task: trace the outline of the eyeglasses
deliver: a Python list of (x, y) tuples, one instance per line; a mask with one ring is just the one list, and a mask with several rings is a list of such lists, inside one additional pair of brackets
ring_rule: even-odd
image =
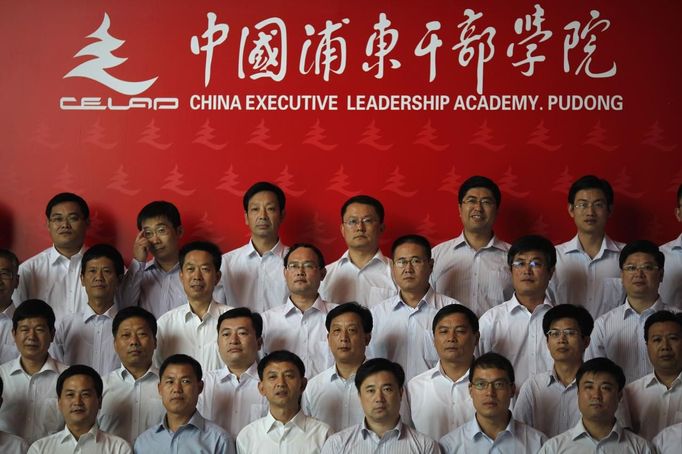
[(1, 270), (0, 273), (0, 279), (5, 280), (10, 280), (14, 277), (14, 273), (11, 271), (5, 270)]
[(49, 217), (49, 222), (56, 225), (61, 225), (65, 223), (73, 224), (79, 222), (82, 218), (82, 216), (75, 214), (71, 214), (65, 217), (60, 215)]
[(168, 227), (164, 226), (160, 226), (154, 229), (147, 229), (143, 230), (143, 235), (146, 239), (150, 239), (154, 236), (163, 237), (168, 236), (170, 231)]
[(541, 261), (536, 260), (532, 260), (528, 262), (527, 262), (523, 260), (514, 260), (511, 265), (512, 267), (518, 269), (525, 268), (528, 266), (533, 269), (541, 269), (545, 266), (544, 265)]
[(629, 273), (634, 273), (638, 271), (651, 272), (661, 269), (658, 265), (649, 263), (644, 264), (638, 265), (631, 264), (623, 266), (622, 271)]
[(355, 218), (351, 218), (343, 222), (343, 224), (352, 229), (357, 228), (361, 224), (364, 226), (370, 226), (377, 222), (377, 219), (369, 217), (359, 219)]
[(406, 258), (400, 258), (394, 261), (394, 265), (399, 268), (405, 268), (409, 263), (414, 267), (418, 267), (423, 265), (426, 261), (426, 259), (419, 257), (415, 256), (408, 259)]
[(579, 331), (575, 329), (550, 329), (545, 333), (548, 337), (556, 339), (562, 337), (560, 336), (565, 336), (569, 338), (575, 337), (579, 335)]
[(319, 267), (319, 266), (313, 262), (309, 261), (308, 261), (300, 263), (301, 262), (289, 262), (286, 267), (288, 271), (297, 271), (302, 269), (305, 271), (309, 271), (320, 268)]
[(491, 381), (491, 382), (483, 380), (479, 380), (472, 383), (472, 386), (477, 390), (481, 391), (485, 390), (492, 385), (492, 388), (496, 390), (502, 390), (508, 387), (510, 383), (508, 380), (504, 380), (499, 380)]
[(486, 198), (478, 199), (474, 197), (468, 197), (462, 201), (463, 206), (464, 205), (471, 206), (479, 205), (479, 203), (482, 207), (487, 208), (494, 206), (496, 204), (494, 200), (489, 198)]
[(596, 210), (603, 210), (607, 208), (607, 204), (605, 201), (601, 200), (596, 200), (598, 201), (590, 202), (584, 201), (580, 201), (574, 204), (574, 207), (579, 209), (580, 210), (585, 210), (590, 207)]

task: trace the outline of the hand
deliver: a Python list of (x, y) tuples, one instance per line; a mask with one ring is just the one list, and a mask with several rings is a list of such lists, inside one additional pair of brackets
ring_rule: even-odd
[(150, 244), (148, 240), (144, 235), (144, 231), (140, 231), (137, 235), (133, 247), (133, 257), (138, 261), (143, 263), (146, 262), (148, 254), (150, 250)]

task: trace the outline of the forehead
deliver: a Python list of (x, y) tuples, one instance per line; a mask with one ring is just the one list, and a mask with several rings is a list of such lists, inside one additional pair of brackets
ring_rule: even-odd
[(591, 201), (602, 200), (606, 201), (606, 196), (601, 189), (593, 188), (583, 189), (576, 192), (574, 200), (577, 201)]
[(169, 364), (164, 371), (162, 378), (165, 377), (188, 377), (197, 378), (194, 369), (191, 365), (187, 364)]
[(545, 258), (545, 254), (542, 251), (538, 250), (530, 250), (528, 251), (521, 251), (514, 255), (514, 259), (524, 258), (525, 259), (540, 259)]
[(185, 266), (189, 263), (195, 265), (205, 265), (209, 264), (213, 267), (213, 257), (209, 252), (201, 250), (192, 250), (185, 255)]
[(586, 372), (581, 378), (578, 384), (579, 385), (589, 382), (599, 385), (604, 384), (610, 384), (617, 387), (617, 382), (616, 378), (609, 373), (605, 372)]
[(331, 326), (338, 325), (342, 325), (357, 324), (362, 326), (362, 320), (359, 314), (352, 312), (347, 312), (337, 316), (333, 318), (330, 324)]
[(294, 363), (287, 361), (280, 362), (272, 362), (268, 363), (264, 369), (264, 374), (276, 373), (295, 372), (296, 376), (300, 376), (300, 372)]
[(26, 318), (21, 320), (17, 322), (17, 327), (37, 327), (42, 326), (46, 328), (48, 327), (48, 323), (46, 319), (42, 317), (32, 317)]
[(655, 262), (654, 256), (648, 253), (642, 252), (636, 252), (631, 254), (625, 259), (624, 263), (630, 263)]
[(63, 385), (63, 389), (89, 389), (94, 390), (95, 388), (94, 380), (91, 376), (83, 374), (79, 374), (68, 377), (66, 380), (65, 378)]
[(423, 246), (412, 242), (408, 242), (400, 245), (395, 249), (394, 253), (394, 257), (423, 255), (426, 255), (426, 251)]
[(86, 266), (87, 267), (113, 267), (114, 265), (113, 261), (108, 257), (100, 256), (102, 257), (99, 257), (93, 258), (87, 261)]
[(158, 226), (171, 226), (172, 222), (165, 216), (155, 216), (144, 219), (141, 223), (142, 227), (150, 228)]
[(489, 381), (492, 381), (501, 379), (505, 379), (509, 380), (510, 378), (505, 370), (493, 367), (490, 368), (476, 367), (473, 373), (473, 380), (482, 379)]
[(311, 261), (317, 261), (317, 256), (314, 250), (310, 248), (306, 247), (300, 247), (291, 252), (289, 256), (289, 261), (295, 260), (306, 261), (310, 260)]
[(276, 194), (270, 191), (261, 191), (256, 193), (249, 199), (248, 204), (249, 206), (254, 205), (258, 205), (263, 204), (267, 205), (274, 204), (279, 208), (279, 203)]
[(227, 329), (235, 329), (240, 328), (253, 329), (253, 325), (251, 317), (235, 317), (233, 318), (227, 318), (222, 321), (220, 326), (220, 330)]
[(436, 330), (437, 329), (442, 326), (454, 326), (456, 327), (461, 326), (465, 326), (471, 328), (470, 322), (468, 318), (465, 314), (461, 313), (454, 313), (445, 316), (439, 320), (436, 326)]
[(467, 190), (463, 197), (463, 199), (470, 197), (483, 198), (489, 198), (494, 199), (493, 193), (490, 189), (482, 187), (475, 187)]
[(11, 260), (10, 260), (5, 257), (0, 257), (0, 269), (11, 270), (16, 271), (16, 269), (13, 264)]
[(83, 214), (79, 204), (75, 202), (71, 201), (67, 201), (65, 202), (59, 203), (55, 205), (51, 208), (50, 215), (51, 216), (56, 214), (60, 214), (64, 215), (76, 213), (82, 216)]
[(678, 334), (682, 333), (682, 327), (679, 323), (672, 321), (663, 321), (651, 324), (648, 331), (649, 336), (655, 335), (670, 334), (676, 333)]
[(134, 330), (145, 329), (151, 332), (151, 328), (146, 320), (141, 317), (134, 316), (126, 319), (122, 321), (119, 325), (118, 332), (122, 330)]
[(371, 205), (359, 203), (352, 203), (347, 206), (344, 214), (344, 218), (349, 217), (362, 217), (371, 216), (378, 217), (378, 214), (375, 208)]
[(363, 388), (371, 386), (376, 386), (393, 385), (396, 387), (398, 386), (398, 382), (394, 374), (388, 371), (379, 371), (366, 377), (361, 384), (362, 389)]
[(578, 321), (572, 318), (561, 318), (555, 320), (551, 322), (550, 327), (551, 328), (572, 328), (579, 329), (579, 326)]

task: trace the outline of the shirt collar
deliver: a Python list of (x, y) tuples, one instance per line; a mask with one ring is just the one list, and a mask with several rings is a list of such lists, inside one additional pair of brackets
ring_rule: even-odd
[[(205, 317), (209, 315), (213, 318), (218, 319), (220, 315), (218, 305), (220, 303), (216, 303), (213, 299), (209, 304)], [(196, 315), (192, 310), (191, 306), (188, 301), (188, 303), (186, 303), (184, 313), (185, 317), (185, 321), (190, 320), (192, 316)], [(206, 317), (202, 321), (202, 322), (206, 320)]]
[[(63, 430), (59, 432), (60, 436), (59, 439), (60, 445), (70, 441), (75, 446), (78, 442), (66, 425)], [(97, 443), (97, 437), (99, 430), (96, 422), (85, 434), (81, 435), (80, 440), (86, 440), (90, 438), (94, 439), (95, 443)]]
[[(378, 249), (374, 256), (373, 256), (363, 268), (367, 268), (372, 264), (377, 261), (381, 263), (388, 264), (389, 260), (388, 258), (384, 256), (380, 249)], [(350, 251), (346, 250), (339, 260), (343, 263), (344, 262), (352, 263), (350, 259)]]
[(414, 310), (419, 310), (425, 304), (427, 304), (435, 307), (435, 303), (434, 301), (435, 297), (435, 293), (432, 287), (430, 286), (426, 293), (421, 299), (415, 308), (413, 308), (405, 303), (402, 299), (399, 291), (396, 296), (396, 300), (393, 306), (394, 311), (399, 309), (404, 306)]
[(572, 387), (576, 385), (575, 377), (573, 380), (568, 386), (564, 386), (562, 382), (560, 380), (558, 376), (554, 367), (553, 366), (549, 372), (547, 381), (546, 386), (549, 387), (554, 383), (558, 383), (559, 384), (563, 387), (567, 389)]
[(118, 311), (115, 302), (109, 309), (102, 314), (97, 314), (89, 304), (86, 304), (83, 310), (82, 315), (82, 319), (84, 323), (95, 317), (106, 317), (112, 320), (116, 315)]
[[(41, 374), (45, 372), (53, 372), (57, 374), (61, 373), (58, 367), (58, 363), (48, 354), (47, 359), (41, 368), (36, 374)], [(25, 373), (20, 361), (21, 357), (18, 357), (12, 360), (12, 365), (10, 374), (13, 375), (19, 372)]]
[(445, 379), (450, 381), (456, 384), (467, 383), (468, 385), (469, 379), (469, 369), (460, 377), (456, 381), (451, 379), (444, 371), (442, 367), (441, 361), (439, 360), (433, 370), (431, 377), (432, 379), (441, 376)]
[[(314, 309), (326, 315), (328, 311), (324, 301), (323, 301), (318, 293), (316, 300), (313, 304), (308, 310)], [(300, 311), (294, 304), (291, 299), (291, 297), (288, 297), (285, 306), (285, 317), (292, 314)]]
[[(595, 257), (595, 259), (601, 257), (605, 251), (619, 253), (621, 249), (617, 243), (611, 239), (608, 235), (604, 235), (600, 249), (598, 253)], [(584, 250), (579, 240), (578, 234), (568, 242), (568, 246), (567, 252), (570, 253), (579, 252), (583, 252)]]
[[(592, 438), (588, 431), (584, 426), (582, 416), (576, 425), (570, 431), (571, 439), (576, 440), (583, 437), (588, 437)], [(609, 434), (603, 439), (607, 439), (612, 437), (615, 432), (618, 441), (622, 439), (623, 429), (616, 418), (616, 421)], [(600, 439), (595, 441), (601, 441)]]
[[(469, 439), (477, 439), (483, 436), (489, 438), (483, 431), (478, 422), (475, 415), (465, 426), (463, 430)], [(495, 439), (499, 438), (502, 433), (507, 432), (514, 436), (516, 431), (514, 419), (510, 416), (509, 422), (506, 427)]]
[(623, 319), (624, 319), (631, 315), (638, 316), (645, 316), (647, 317), (654, 312), (660, 311), (668, 308), (664, 305), (659, 296), (652, 306), (644, 310), (642, 314), (638, 314), (631, 305), (628, 298), (626, 298), (624, 306), (623, 315)]
[[(520, 303), (516, 297), (515, 291), (511, 299), (505, 303), (503, 303), (507, 305), (507, 311), (510, 313), (520, 310), (527, 310), (527, 308)], [(543, 303), (537, 306), (536, 310), (542, 306), (546, 306), (551, 309), (552, 304), (545, 294), (545, 297)]]
[(157, 269), (160, 271), (170, 274), (175, 272), (179, 272), (179, 262), (174, 265), (168, 272), (164, 271), (158, 264), (155, 259), (150, 259), (152, 260), (147, 261), (144, 269), (145, 271), (153, 269)]
[(11, 320), (13, 319), (14, 311), (15, 313), (15, 308), (14, 304), (10, 301), (10, 303), (6, 309), (2, 312), (1, 311), (0, 316), (2, 316), (6, 317)]
[[(282, 243), (280, 238), (270, 251), (266, 251), (263, 255), (263, 257), (270, 254), (282, 257), (285, 255), (287, 249)], [(250, 240), (246, 246), (246, 255), (250, 257), (261, 257), (260, 255), (254, 246), (252, 240)]]
[[(664, 383), (660, 382), (656, 375), (654, 370), (650, 375), (649, 379), (645, 380), (644, 384), (645, 388), (648, 388), (655, 385), (659, 384), (667, 389), (667, 387)], [(672, 383), (670, 389), (674, 388), (678, 386), (682, 383), (682, 371)]]
[(682, 234), (680, 234), (680, 236), (671, 242), (672, 243), (672, 249), (682, 249)]
[(53, 244), (49, 251), (49, 261), (51, 265), (62, 259), (68, 261), (77, 260), (79, 263), (86, 248), (84, 244), (78, 253), (74, 255), (70, 258), (65, 257), (58, 251)]
[(306, 416), (300, 408), (299, 411), (291, 420), (284, 424), (277, 420), (273, 416), (269, 410), (268, 413), (265, 417), (265, 421), (266, 433), (268, 433), (274, 429), (279, 426), (292, 427), (298, 427), (301, 431), (305, 432), (306, 424)]
[[(369, 436), (373, 436), (378, 438), (378, 435), (370, 429), (367, 425), (366, 417), (365, 419), (364, 417), (361, 426), (361, 433), (364, 440)], [(398, 433), (396, 438), (401, 438), (403, 430), (403, 424), (400, 418), (397, 424), (391, 429), (384, 434), (384, 438), (388, 434), (392, 432)]]
[[(223, 382), (230, 379), (232, 377), (236, 379), (236, 375), (230, 370), (229, 366), (225, 365), (220, 371), (220, 381)], [(242, 373), (242, 378), (245, 375), (251, 378), (258, 380), (257, 363), (258, 362), (254, 362), (247, 370)]]
[[(494, 248), (506, 252), (509, 250), (509, 245), (505, 242), (501, 240), (493, 233), (492, 237), (486, 245), (482, 249)], [(456, 249), (460, 247), (466, 246), (470, 247), (467, 241), (463, 231), (456, 237), (453, 242), (453, 249)]]
[[(179, 427), (176, 432), (180, 431), (183, 427), (192, 426), (203, 432), (205, 428), (205, 423), (206, 421), (201, 415), (196, 408), (193, 414), (187, 423)], [(161, 422), (156, 428), (156, 433), (164, 430), (171, 432), (167, 425), (166, 414), (164, 414)]]
[(141, 381), (145, 380), (149, 378), (158, 381), (159, 377), (159, 369), (152, 364), (148, 370), (137, 380), (135, 380), (132, 374), (127, 370), (123, 364), (117, 371), (117, 375), (124, 381), (130, 380), (134, 382), (135, 381)]

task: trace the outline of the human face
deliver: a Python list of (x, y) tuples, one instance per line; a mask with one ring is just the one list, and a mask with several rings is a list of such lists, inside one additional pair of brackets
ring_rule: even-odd
[(86, 231), (89, 225), (89, 220), (85, 219), (79, 205), (75, 202), (68, 201), (58, 204), (52, 207), (47, 223), (47, 226), (52, 240), (55, 246), (58, 250), (65, 249), (73, 249), (77, 250), (82, 247), (85, 237)]
[(574, 203), (568, 205), (569, 215), (573, 218), (579, 233), (594, 235), (603, 235), (607, 221), (611, 214), (611, 210), (607, 203), (606, 197), (602, 190), (598, 189), (584, 189), (577, 192), (574, 199)]
[(679, 374), (682, 369), (682, 327), (677, 323), (670, 321), (666, 321), (652, 324), (649, 328), (647, 345), (648, 355), (655, 371), (659, 371), (669, 374)]
[[(384, 224), (380, 222), (378, 214), (373, 206), (359, 203), (351, 203), (346, 209), (341, 226), (341, 233), (349, 249), (353, 249), (371, 252), (375, 252), (378, 248), (379, 238), (384, 229)], [(349, 226), (348, 223), (358, 223), (354, 226)]]
[(612, 423), (622, 394), (618, 389), (618, 385), (616, 379), (610, 374), (602, 372), (587, 372), (582, 376), (578, 386), (578, 405), (583, 418), (590, 422), (599, 423)]
[(656, 269), (649, 271), (638, 269), (634, 271), (626, 271), (628, 266), (634, 266), (636, 267), (644, 265), (657, 266), (656, 262), (653, 256), (649, 254), (641, 252), (630, 254), (623, 264), (623, 268), (621, 271), (621, 278), (624, 287), (629, 298), (641, 299), (653, 302), (657, 299), (659, 286), (663, 278), (663, 269)]
[(257, 353), (261, 346), (261, 339), (257, 337), (250, 317), (238, 317), (223, 320), (219, 328), (218, 344), (220, 356), (225, 364), (232, 369), (246, 370), (249, 367), (257, 360)]
[(402, 394), (402, 390), (393, 374), (387, 371), (380, 371), (365, 378), (360, 387), (359, 393), (361, 404), (367, 420), (370, 424), (393, 424), (397, 422), (399, 416)]
[(13, 291), (17, 288), (19, 280), (18, 272), (13, 266), (11, 261), (4, 257), (0, 257), (0, 307), (6, 307), (11, 301)]
[(267, 191), (261, 191), (252, 196), (247, 205), (247, 211), (245, 214), (245, 220), (251, 231), (253, 237), (273, 240), (278, 238), (278, 233), (279, 227), (284, 218), (285, 213), (280, 207), (276, 196), (273, 192)]
[(12, 331), (17, 348), (22, 358), (32, 361), (40, 362), (46, 360), (48, 349), (53, 339), (54, 333), (50, 331), (47, 321), (41, 317), (33, 317), (24, 319), (18, 322), (17, 329)]
[[(561, 362), (573, 364), (579, 364), (582, 362), (583, 354), (588, 345), (590, 340), (589, 336), (583, 336), (578, 323), (575, 319), (569, 318), (562, 318), (551, 322), (549, 330), (558, 330), (561, 334), (557, 337), (547, 336), (547, 344), (550, 354), (555, 362)], [(576, 334), (570, 336), (562, 333), (565, 330), (574, 330)]]
[(259, 392), (267, 399), (271, 407), (285, 409), (292, 409), (299, 408), (300, 398), (305, 388), (307, 381), (300, 373), (294, 363), (286, 362), (270, 362), (265, 368), (263, 372), (263, 378), (258, 385)]
[(143, 220), (141, 224), (143, 234), (149, 244), (149, 252), (158, 260), (162, 260), (177, 259), (179, 247), (179, 240), (183, 233), (183, 227), (179, 225), (177, 229), (173, 227), (171, 222), (164, 216), (157, 216)]
[[(533, 250), (532, 251), (520, 252), (514, 256), (513, 262), (519, 262), (520, 266), (516, 267), (512, 264), (512, 280), (515, 292), (518, 297), (530, 297), (537, 298), (542, 297), (545, 293), (554, 270), (548, 268), (545, 256), (541, 251)], [(535, 267), (530, 266), (532, 261), (536, 263)]]
[(81, 275), (81, 283), (84, 287), (90, 301), (101, 301), (113, 304), (115, 295), (119, 282), (119, 277), (116, 273), (113, 261), (107, 257), (100, 257), (88, 261), (85, 266)]
[(473, 353), (479, 339), (479, 333), (474, 333), (472, 329), (469, 321), (465, 314), (459, 313), (455, 313), (446, 316), (441, 319), (436, 326), (434, 336), (434, 344), (439, 357), (442, 362), (461, 364), (470, 364), (473, 359)]
[[(393, 259), (391, 262), (391, 270), (394, 280), (402, 292), (421, 292), (426, 293), (429, 286), (429, 280), (433, 267), (433, 259), (427, 259), (426, 252), (422, 246), (414, 243), (405, 243), (400, 245), (395, 249)], [(411, 262), (413, 259), (422, 262), (416, 265)], [(400, 267), (401, 262), (405, 265)]]
[(352, 312), (348, 312), (337, 316), (332, 319), (327, 337), (329, 346), (336, 363), (357, 364), (361, 364), (365, 357), (366, 348), (370, 341), (371, 337), (371, 333), (365, 333), (362, 324), (362, 320), (358, 314)]
[[(284, 270), (284, 274), (288, 288), (291, 294), (300, 296), (313, 297), (317, 295), (320, 284), (326, 273), (326, 268), (320, 267), (317, 256), (312, 249), (303, 247), (295, 249), (289, 256), (287, 266)], [(292, 266), (299, 265), (297, 269)]]
[(163, 375), (160, 379), (158, 390), (165, 408), (167, 412), (173, 415), (189, 418), (195, 411), (199, 395), (203, 389), (203, 381), (198, 379), (192, 366), (188, 364), (170, 364), (164, 371)]
[(213, 291), (221, 275), (220, 271), (215, 268), (211, 254), (205, 251), (197, 250), (193, 250), (186, 254), (183, 266), (179, 274), (185, 292), (190, 302), (197, 302), (208, 303), (212, 301)]
[(101, 398), (98, 397), (92, 377), (85, 375), (75, 375), (68, 378), (64, 381), (61, 394), (58, 398), (58, 406), (64, 418), (67, 427), (72, 428), (88, 429), (95, 424), (98, 412), (101, 407)]
[[(474, 407), (478, 415), (483, 417), (492, 419), (506, 417), (509, 411), (509, 406), (511, 399), (515, 392), (515, 385), (510, 383), (508, 375), (504, 370), (495, 368), (485, 368), (477, 367), (474, 371), (473, 378), (469, 386), (470, 393)], [(485, 388), (480, 390), (476, 388), (476, 383), (487, 384)], [(495, 383), (498, 383), (499, 389), (495, 389)]]
[(479, 234), (491, 234), (497, 214), (498, 208), (493, 193), (488, 188), (470, 188), (465, 194), (459, 207), (459, 214), (465, 233), (469, 232)]
[(121, 322), (114, 339), (114, 348), (122, 363), (128, 369), (148, 369), (151, 364), (154, 351), (156, 347), (156, 340), (151, 329), (148, 324), (143, 318), (137, 317), (130, 317)]

